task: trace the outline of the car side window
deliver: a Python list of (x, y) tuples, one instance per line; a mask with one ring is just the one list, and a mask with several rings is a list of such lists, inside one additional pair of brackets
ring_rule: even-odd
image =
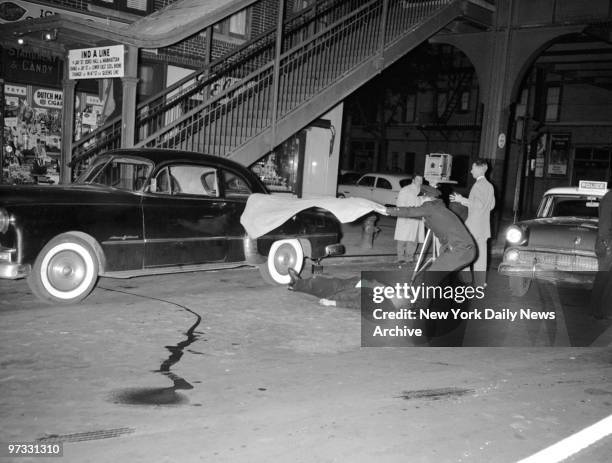
[(82, 183), (91, 183), (98, 184), (129, 191), (137, 191), (141, 190), (146, 181), (151, 168), (149, 164), (131, 159), (126, 159), (118, 158), (105, 163), (96, 169), (93, 169), (87, 177), (78, 181)]
[(155, 178), (155, 183), (152, 185), (151, 190), (153, 192), (165, 194), (171, 194), (171, 184), (169, 175), (167, 167), (157, 174)]
[(405, 179), (401, 179), (399, 183), (402, 188), (406, 186), (411, 184), (412, 183), (412, 179), (411, 178), (407, 178)]
[(361, 186), (371, 187), (374, 186), (375, 177), (370, 176), (366, 176), (359, 180), (358, 185)]
[(392, 186), (390, 182), (386, 179), (382, 178), (378, 178), (377, 181), (377, 185), (376, 183), (377, 188), (386, 189), (392, 189)]
[(151, 190), (157, 193), (176, 195), (190, 195), (210, 197), (219, 197), (219, 192), (217, 178), (217, 170), (211, 167), (198, 165), (174, 165), (166, 168), (159, 172), (156, 177), (155, 185), (152, 185)]
[(252, 192), (247, 183), (244, 179), (237, 174), (224, 170), (222, 175), (223, 179), (223, 183), (225, 195), (227, 198), (237, 197), (241, 198), (248, 197)]

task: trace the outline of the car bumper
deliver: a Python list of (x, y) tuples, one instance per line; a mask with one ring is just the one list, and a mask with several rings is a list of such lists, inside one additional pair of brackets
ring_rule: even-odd
[(343, 244), (337, 243), (335, 244), (329, 245), (325, 247), (325, 256), (336, 256), (345, 254), (345, 247)]
[(551, 282), (556, 284), (558, 283), (582, 286), (586, 287), (591, 286), (596, 276), (596, 272), (580, 272), (568, 270), (561, 270), (550, 266), (539, 264), (525, 265), (527, 264), (515, 264), (501, 263), (498, 268), (498, 272), (503, 275), (511, 277), (520, 277)]
[(0, 279), (17, 279), (25, 277), (30, 273), (31, 267), (29, 264), (25, 265), (15, 263), (5, 262), (0, 262)]

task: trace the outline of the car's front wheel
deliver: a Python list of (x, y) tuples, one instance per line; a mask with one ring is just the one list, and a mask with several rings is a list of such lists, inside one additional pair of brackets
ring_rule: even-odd
[(518, 277), (514, 276), (515, 277), (509, 277), (509, 283), (510, 291), (513, 296), (521, 297), (525, 295), (529, 291), (531, 284), (531, 279), (522, 277)]
[(303, 267), (304, 261), (304, 255), (302, 247), (298, 239), (286, 239), (273, 242), (269, 252), (267, 261), (259, 266), (260, 273), (266, 282), (272, 284), (289, 284), (291, 280), (288, 269), (292, 268), (299, 273)]
[(81, 301), (91, 292), (97, 281), (99, 264), (98, 259), (91, 245), (84, 239), (74, 234), (67, 233), (59, 236), (50, 241), (37, 256), (31, 273), (28, 277), (28, 284), (33, 293), (39, 298), (47, 302), (74, 303)]

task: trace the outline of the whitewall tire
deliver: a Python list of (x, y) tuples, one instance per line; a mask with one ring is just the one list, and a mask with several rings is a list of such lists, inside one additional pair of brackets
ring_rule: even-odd
[(288, 268), (292, 268), (298, 273), (302, 270), (304, 263), (304, 252), (298, 239), (285, 239), (283, 240), (275, 241), (272, 245), (268, 254), (267, 261), (259, 266), (260, 271), (265, 281), (271, 284), (276, 284), (285, 285), (290, 283), (291, 278), (288, 272)]
[(73, 234), (64, 234), (53, 239), (44, 247), (36, 259), (31, 273), (28, 278), (28, 283), (31, 289), (37, 297), (48, 302), (73, 303), (81, 301), (92, 291), (97, 281), (99, 264), (98, 259), (91, 245), (85, 239)]

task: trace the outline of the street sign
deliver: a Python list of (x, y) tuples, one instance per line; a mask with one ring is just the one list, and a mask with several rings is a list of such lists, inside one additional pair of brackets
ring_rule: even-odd
[(124, 45), (109, 46), (69, 50), (68, 56), (69, 64), (69, 79), (73, 80), (124, 77), (124, 53), (125, 49)]

